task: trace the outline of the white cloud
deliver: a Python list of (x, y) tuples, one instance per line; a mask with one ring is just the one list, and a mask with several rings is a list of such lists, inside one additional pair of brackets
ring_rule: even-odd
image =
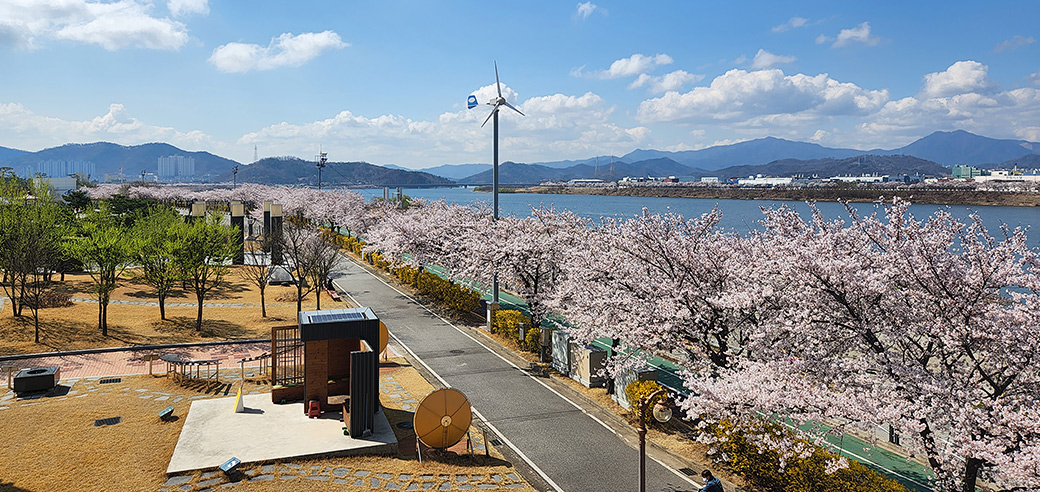
[(995, 89), (996, 85), (988, 76), (988, 66), (975, 61), (958, 61), (942, 72), (931, 73), (924, 76), (923, 95), (927, 97), (944, 97), (967, 93), (986, 93)]
[(821, 129), (819, 129), (809, 138), (814, 142), (818, 143), (825, 139), (829, 134), (829, 133)]
[(1020, 35), (1014, 35), (1014, 36), (998, 44), (994, 48), (994, 52), (1001, 52), (1007, 50), (1014, 50), (1021, 47), (1033, 44), (1036, 40), (1032, 37), (1027, 37)]
[(786, 22), (780, 25), (776, 26), (772, 28), (772, 32), (777, 33), (781, 32), (785, 32), (789, 30), (806, 26), (808, 22), (808, 19), (800, 17), (792, 17)]
[(937, 130), (961, 129), (993, 137), (1009, 137), (1013, 135), (1023, 138), (1034, 136), (1035, 125), (1029, 124), (1040, 120), (1040, 90), (1028, 87), (1004, 91), (988, 78), (988, 66), (971, 60), (956, 62), (944, 71), (926, 75), (923, 89), (918, 95), (888, 102), (876, 113), (859, 126), (862, 134), (877, 136), (890, 140), (896, 137), (915, 137)]
[(173, 16), (179, 16), (191, 14), (196, 14), (207, 15), (209, 12), (208, 0), (168, 0), (168, 9)]
[(682, 70), (677, 70), (661, 76), (652, 76), (648, 74), (640, 74), (627, 88), (633, 89), (646, 86), (651, 94), (658, 94), (670, 91), (676, 91), (681, 89), (685, 84), (699, 81), (703, 79), (704, 75), (692, 74)]
[(815, 40), (816, 44), (823, 44), (833, 41), (832, 48), (842, 47), (854, 42), (862, 43), (869, 46), (875, 46), (881, 42), (881, 37), (871, 34), (871, 27), (869, 22), (864, 22), (853, 28), (842, 29), (835, 38), (820, 34)]
[(839, 82), (824, 74), (813, 76), (798, 74), (788, 76), (778, 69), (750, 71), (734, 69), (714, 79), (709, 86), (697, 87), (687, 93), (669, 92), (660, 97), (643, 101), (638, 108), (637, 118), (642, 122), (684, 121), (688, 122), (751, 121), (756, 118), (769, 117), (773, 123), (786, 124), (836, 115), (864, 115), (874, 112), (889, 100), (888, 90), (865, 90), (852, 83)]
[(601, 7), (589, 1), (577, 4), (577, 9), (575, 14), (575, 18), (579, 18), (585, 20), (595, 12), (598, 12), (603, 15), (607, 15), (607, 11)]
[(54, 39), (99, 45), (108, 51), (131, 47), (140, 47), (150, 49), (177, 50), (188, 41), (186, 25), (168, 18), (153, 17), (150, 13), (152, 6), (150, 2), (134, 0), (121, 0), (105, 3), (82, 0), (48, 0), (36, 2), (24, 1), (0, 2), (0, 43), (24, 49), (39, 49), (41, 40)]
[(121, 103), (111, 104), (107, 113), (88, 120), (74, 121), (40, 115), (17, 103), (0, 103), (0, 130), (6, 138), (18, 142), (18, 148), (39, 149), (75, 142), (108, 141), (125, 145), (133, 145), (151, 142), (164, 141), (183, 148), (219, 151), (220, 144), (201, 131), (181, 132), (169, 127), (150, 125), (130, 115)]
[(318, 56), (324, 51), (330, 49), (340, 49), (350, 45), (343, 42), (337, 33), (328, 30), (318, 33), (303, 33), (299, 35), (285, 33), (271, 40), (267, 48), (260, 45), (234, 42), (223, 45), (214, 50), (209, 60), (218, 70), (231, 73), (239, 73), (257, 70), (268, 70), (288, 66), (300, 66)]
[(797, 60), (797, 57), (791, 56), (777, 55), (764, 50), (765, 49), (759, 49), (752, 61), (751, 68), (758, 69), (768, 68), (778, 64), (784, 64), (793, 62)]
[[(595, 72), (594, 76), (604, 79), (611, 79), (632, 76), (648, 72), (658, 66), (667, 65), (673, 63), (673, 59), (668, 54), (660, 54), (649, 56), (639, 54), (635, 54), (627, 58), (615, 60), (608, 69)], [(582, 70), (576, 72), (572, 71), (572, 75), (582, 75)]]

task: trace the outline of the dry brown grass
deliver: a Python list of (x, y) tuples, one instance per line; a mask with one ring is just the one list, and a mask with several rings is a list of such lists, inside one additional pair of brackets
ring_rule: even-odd
[[(47, 491), (65, 489), (90, 490), (157, 490), (167, 479), (165, 471), (176, 445), (191, 396), (218, 393), (223, 396), (217, 385), (197, 381), (193, 387), (182, 386), (165, 377), (136, 376), (123, 378), (121, 383), (101, 385), (84, 380), (71, 385), (76, 394), (0, 404), (11, 408), (0, 410), (0, 435), (4, 436), (4, 444), (0, 449), (0, 491)], [(493, 448), (490, 457), (443, 453), (425, 456), (422, 465), (414, 458), (371, 456), (333, 457), (291, 461), (305, 466), (342, 467), (370, 470), (374, 473), (456, 475), (516, 473), (513, 467)], [(272, 482), (240, 482), (234, 490), (258, 491), (351, 489), (349, 486), (298, 480), (287, 483), (279, 480)], [(433, 388), (403, 359), (393, 359), (400, 367), (390, 375), (419, 400)], [(396, 428), (395, 422), (411, 418), (411, 412), (405, 412), (384, 396), (385, 410), (399, 439), (407, 439), (409, 432)], [(156, 414), (178, 396), (185, 398), (174, 404), (176, 420), (163, 423)], [(161, 401), (139, 399), (139, 389), (170, 394), (171, 400)], [(93, 420), (121, 416), (122, 423), (94, 428)], [(247, 382), (245, 391), (264, 387)], [(7, 396), (8, 390), (0, 386), (0, 397)], [(259, 465), (243, 465), (243, 471)], [(195, 481), (199, 480), (201, 472), (195, 472)]]
[[(227, 286), (208, 295), (205, 303), (252, 304), (256, 307), (204, 307), (202, 332), (195, 332), (196, 306), (166, 306), (167, 320), (160, 320), (158, 307), (110, 303), (108, 310), (109, 337), (102, 337), (98, 325), (98, 304), (81, 302), (69, 307), (40, 309), (41, 344), (33, 342), (33, 321), (27, 308), (21, 317), (14, 317), (9, 301), (0, 312), (0, 355), (144, 344), (181, 343), (270, 337), (270, 327), (296, 323), (296, 302), (277, 302), (276, 298), (289, 296), (295, 300), (295, 288), (290, 286), (269, 286), (265, 293), (268, 318), (261, 317), (259, 290), (233, 272)], [(113, 300), (157, 302), (154, 291), (140, 280), (130, 277), (130, 272), (112, 296)], [(66, 275), (66, 281), (56, 288), (74, 298), (93, 298), (91, 291), (92, 283), (87, 275)], [(167, 299), (167, 303), (193, 303), (197, 300), (191, 290), (177, 290)], [(331, 302), (326, 293), (322, 293), (322, 308), (343, 307), (343, 303)], [(304, 300), (303, 309), (315, 309), (315, 296), (313, 292)]]

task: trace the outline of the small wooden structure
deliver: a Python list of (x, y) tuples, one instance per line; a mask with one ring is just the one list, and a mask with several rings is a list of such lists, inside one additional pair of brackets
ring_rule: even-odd
[(345, 410), (344, 420), (351, 437), (360, 437), (367, 431), (373, 430), (375, 413), (378, 409), (378, 374), (379, 320), (370, 308), (355, 308), (299, 312), (297, 327), (277, 327), (272, 329), (272, 355), (271, 359), (272, 399), (275, 403), (303, 400), (305, 413), (311, 400), (316, 400), (323, 411)]
[[(166, 363), (166, 369), (168, 374), (172, 373), (178, 381), (185, 379), (199, 379), (203, 377), (202, 367), (205, 366), (206, 370), (205, 374), (207, 377), (219, 379), (219, 373), (221, 360), (217, 359), (199, 360), (183, 357), (177, 354), (164, 354), (158, 358)], [(210, 372), (211, 367), (215, 367), (215, 371)]]

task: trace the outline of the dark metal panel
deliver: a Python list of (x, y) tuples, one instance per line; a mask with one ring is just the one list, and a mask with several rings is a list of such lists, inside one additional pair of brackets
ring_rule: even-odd
[(366, 430), (374, 432), (374, 417), (378, 400), (378, 356), (367, 343), (363, 350), (351, 353), (351, 379), (350, 416), (350, 437), (358, 438), (363, 436)]

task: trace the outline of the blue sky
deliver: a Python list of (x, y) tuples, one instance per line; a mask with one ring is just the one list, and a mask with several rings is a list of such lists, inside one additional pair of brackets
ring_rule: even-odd
[(311, 159), (321, 145), (333, 161), (359, 160), (414, 168), (491, 161), (491, 125), (480, 127), (488, 108), (465, 109), (465, 99), (471, 92), (486, 102), (494, 92), (494, 60), (498, 62), (506, 98), (528, 115), (503, 115), (501, 160), (532, 162), (624, 154), (638, 148), (686, 150), (768, 136), (862, 149), (899, 147), (937, 130), (963, 129), (991, 137), (1040, 141), (1040, 44), (1036, 1), (854, 2), (411, 2), (139, 0), (0, 0), (0, 145), (33, 151), (70, 142), (110, 141), (127, 145), (161, 141), (250, 163), (255, 145), (261, 156), (295, 155)]

